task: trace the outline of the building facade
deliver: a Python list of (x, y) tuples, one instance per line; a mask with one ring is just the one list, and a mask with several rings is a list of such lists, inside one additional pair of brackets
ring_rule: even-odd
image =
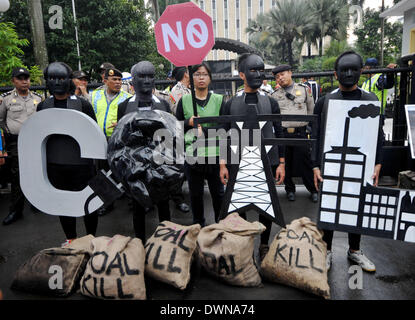
[[(248, 26), (250, 20), (255, 19), (258, 14), (267, 12), (276, 6), (276, 0), (194, 0), (195, 3), (212, 18), (215, 37), (222, 38), (226, 38), (240, 41), (249, 45), (249, 36), (245, 31)], [(223, 50), (212, 50), (205, 59), (208, 60), (233, 60), (237, 58), (237, 54)]]

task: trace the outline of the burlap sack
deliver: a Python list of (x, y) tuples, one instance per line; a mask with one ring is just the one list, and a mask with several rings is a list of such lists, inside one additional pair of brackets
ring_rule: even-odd
[(91, 256), (93, 252), (92, 240), (96, 238), (94, 236), (90, 234), (81, 238), (78, 238), (74, 240), (69, 244), (64, 247), (66, 248), (70, 248), (78, 250), (82, 250), (89, 253)]
[(326, 260), (327, 249), (326, 244), (322, 239), (323, 233), (317, 229), (316, 224), (311, 221), (307, 216), (293, 221), (285, 228), (280, 231), (273, 241), (267, 254), (261, 264), (261, 270), (264, 277), (272, 281), (288, 285), (323, 297), (329, 300), (330, 296), (330, 290), (327, 279)]
[(193, 258), (193, 254), (195, 250), (197, 237), (200, 231), (201, 226), (197, 224), (189, 226), (182, 226), (169, 221), (163, 221), (158, 226), (155, 232), (147, 241), (145, 246), (146, 252), (146, 262), (145, 271), (147, 275), (160, 281), (170, 284), (179, 289), (184, 290), (187, 286), (190, 280), (191, 275), (190, 271)]
[(79, 284), (79, 280), (82, 276), (89, 258), (89, 254), (85, 251), (66, 248), (49, 248), (41, 251), (20, 266), (16, 273), (10, 288), (33, 293), (60, 296), (67, 296), (73, 292)]
[(253, 256), (255, 236), (261, 234), (265, 229), (264, 225), (258, 222), (250, 223), (240, 217), (237, 213), (233, 213), (217, 224), (210, 225), (202, 229), (197, 240), (198, 248), (198, 255), (201, 265), (211, 274), (233, 285), (249, 287), (261, 285), (261, 279), (256, 266)]
[(106, 237), (98, 237), (92, 240), (93, 253), (87, 265), (84, 275), (81, 280), (80, 287), (81, 293), (87, 296), (102, 299), (115, 299), (119, 300), (126, 299), (142, 300), (146, 299), (146, 291), (144, 279), (144, 269), (145, 253), (144, 248), (140, 239), (122, 236), (123, 235), (116, 235), (112, 238)]

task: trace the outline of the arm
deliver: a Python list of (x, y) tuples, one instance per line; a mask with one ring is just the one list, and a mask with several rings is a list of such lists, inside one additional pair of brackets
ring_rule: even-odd
[(319, 183), (323, 181), (323, 179), (321, 175), (320, 167), (321, 159), (320, 151), (321, 131), (321, 116), (322, 110), (324, 105), (325, 97), (324, 97), (317, 99), (313, 113), (316, 115), (318, 115), (317, 126), (315, 129), (315, 137), (317, 141), (316, 146), (316, 160), (313, 164), (314, 185), (315, 185), (317, 192), (319, 189)]
[[(274, 132), (276, 138), (283, 138), (283, 132), (282, 128), (281, 121), (273, 121)], [(272, 114), (280, 114), (280, 109), (278, 103), (275, 99), (270, 97), (271, 106)], [(278, 146), (278, 151), (280, 159), (281, 158), (285, 158), (285, 147), (283, 146)]]
[(5, 129), (6, 127), (6, 118), (7, 110), (5, 104), (1, 98), (0, 99), (0, 128)]
[[(279, 147), (278, 145), (279, 160), (279, 164), (276, 170), (276, 173), (275, 178), (279, 186), (283, 183), (285, 176), (285, 147), (281, 145)], [(280, 138), (283, 137), (283, 133), (281, 123), (281, 121), (274, 121), (273, 124), (274, 126), (274, 130), (276, 138)], [(275, 99), (271, 98), (270, 98), (272, 113), (275, 114), (280, 114), (280, 111), (278, 103)]]
[(314, 101), (312, 96), (307, 89), (306, 87), (305, 89), (306, 95), (306, 99), (307, 113), (308, 115), (312, 115), (314, 110), (315, 104), (314, 106)]
[(90, 102), (82, 98), (81, 97), (82, 105), (82, 112), (89, 116), (92, 120), (93, 119), (96, 123), (97, 121), (94, 110)]

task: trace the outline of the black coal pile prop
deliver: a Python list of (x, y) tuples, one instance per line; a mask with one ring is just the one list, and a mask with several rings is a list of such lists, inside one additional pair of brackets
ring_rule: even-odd
[[(148, 207), (168, 198), (172, 194), (180, 187), (184, 179), (183, 166), (176, 163), (173, 157), (176, 153), (174, 149), (160, 148), (160, 139), (154, 139), (155, 132), (160, 129), (165, 129), (174, 140), (176, 136), (176, 118), (168, 113), (157, 110), (145, 110), (126, 114), (118, 123), (108, 143), (108, 162), (112, 171), (116, 177), (126, 188), (129, 195), (139, 202), (141, 206)], [(160, 165), (160, 159), (166, 160)]]

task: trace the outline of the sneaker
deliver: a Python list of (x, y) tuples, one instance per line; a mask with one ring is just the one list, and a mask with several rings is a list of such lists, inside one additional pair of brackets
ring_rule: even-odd
[(69, 245), (73, 240), (71, 240), (67, 239), (64, 243), (61, 244), (62, 249), (63, 248)]
[(269, 251), (269, 246), (266, 244), (260, 244), (259, 251), (260, 259), (261, 263), (264, 259), (266, 255)]
[(331, 250), (327, 250), (326, 261), (326, 270), (329, 271), (331, 267), (332, 261), (332, 252)]
[(350, 252), (352, 251), (348, 250), (348, 259), (358, 264), (364, 271), (369, 272), (375, 272), (376, 270), (376, 268), (373, 262), (372, 262), (365, 256), (361, 250), (354, 252)]

